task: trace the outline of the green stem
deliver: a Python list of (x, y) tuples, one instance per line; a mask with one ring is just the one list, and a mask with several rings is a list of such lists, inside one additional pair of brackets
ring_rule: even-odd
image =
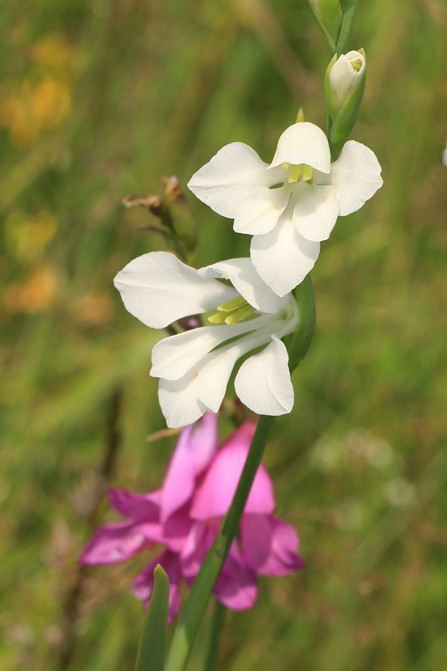
[(295, 333), (289, 348), (289, 366), (291, 373), (298, 366), (307, 353), (314, 335), (316, 319), (316, 312), (313, 288), (310, 274), (308, 274), (301, 284), (297, 288), (295, 292), (295, 298), (298, 306), (299, 316), (299, 326)]
[(215, 669), (218, 652), (218, 644), (220, 633), (223, 627), (226, 609), (217, 599), (214, 606), (214, 611), (210, 629), (210, 634), (203, 671), (212, 671)]
[(345, 53), (347, 51), (350, 39), (354, 19), (357, 7), (358, 0), (346, 0), (343, 4), (343, 16), (342, 23), (335, 50), (338, 55)]

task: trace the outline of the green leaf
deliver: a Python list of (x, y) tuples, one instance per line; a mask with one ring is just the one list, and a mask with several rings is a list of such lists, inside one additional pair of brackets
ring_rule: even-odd
[(164, 671), (164, 664), (166, 649), (167, 628), (169, 596), (169, 580), (167, 574), (160, 565), (157, 565), (154, 571), (154, 587), (147, 614), (145, 625), (136, 663), (135, 671)]

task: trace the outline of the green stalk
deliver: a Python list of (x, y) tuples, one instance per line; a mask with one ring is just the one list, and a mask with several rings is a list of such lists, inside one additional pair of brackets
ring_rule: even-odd
[(205, 663), (202, 671), (212, 671), (215, 669), (218, 652), (218, 644), (220, 633), (223, 627), (226, 609), (218, 600), (215, 600), (213, 616), (210, 629), (208, 647), (206, 652)]
[(289, 347), (289, 368), (291, 372), (298, 366), (307, 353), (314, 335), (316, 319), (316, 313), (313, 289), (310, 273), (308, 274), (300, 285), (295, 289), (295, 298), (298, 306), (299, 316), (299, 327), (295, 332), (291, 343)]

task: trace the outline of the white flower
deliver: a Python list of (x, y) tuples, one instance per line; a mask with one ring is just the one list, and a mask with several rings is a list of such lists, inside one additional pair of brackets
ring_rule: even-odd
[(251, 243), (251, 259), (259, 275), (279, 296), (284, 296), (300, 283), (313, 267), (319, 254), (320, 241), (328, 239), (339, 215), (347, 215), (359, 209), (382, 185), (381, 168), (374, 153), (364, 145), (354, 141), (347, 141), (337, 161), (331, 164), (329, 144), (322, 130), (310, 122), (299, 122), (286, 129), (280, 138), (272, 163), (268, 166), (249, 145), (237, 142), (225, 146), (191, 178), (188, 186), (195, 195), (219, 214), (234, 219), (234, 231), (253, 235)]
[(151, 375), (159, 378), (159, 402), (169, 427), (183, 426), (194, 422), (208, 410), (217, 412), (222, 402), (231, 373), (238, 359), (256, 349), (263, 348), (245, 360), (239, 368), (234, 383), (236, 394), (247, 407), (259, 414), (281, 415), (291, 411), (294, 399), (288, 364), (288, 354), (281, 338), (295, 330), (298, 322), (297, 307), (292, 294), (280, 298), (258, 276), (249, 258), (241, 258), (224, 261), (197, 270), (182, 263), (172, 254), (165, 252), (152, 252), (136, 258), (118, 273), (114, 281), (128, 311), (149, 327), (162, 328), (186, 316), (207, 313), (208, 325), (173, 335), (160, 341), (153, 349)]
[(341, 108), (349, 94), (352, 90), (359, 86), (364, 78), (366, 70), (366, 61), (365, 54), (363, 50), (351, 51), (346, 54), (341, 54), (333, 64), (329, 71), (329, 79), (330, 91), (332, 98), (332, 102), (335, 108)]

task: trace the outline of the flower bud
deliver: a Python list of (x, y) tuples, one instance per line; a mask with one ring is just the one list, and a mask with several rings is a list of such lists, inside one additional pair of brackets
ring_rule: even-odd
[(366, 64), (365, 50), (361, 49), (357, 51), (351, 51), (338, 57), (334, 56), (329, 65), (326, 72), (325, 85), (326, 102), (330, 122), (330, 131), (329, 136), (333, 157), (346, 141), (357, 119), (365, 86)]
[(338, 110), (343, 106), (351, 91), (358, 89), (364, 80), (366, 69), (366, 61), (364, 49), (357, 51), (349, 51), (346, 55), (342, 54), (328, 69), (329, 85), (331, 93), (331, 101)]

